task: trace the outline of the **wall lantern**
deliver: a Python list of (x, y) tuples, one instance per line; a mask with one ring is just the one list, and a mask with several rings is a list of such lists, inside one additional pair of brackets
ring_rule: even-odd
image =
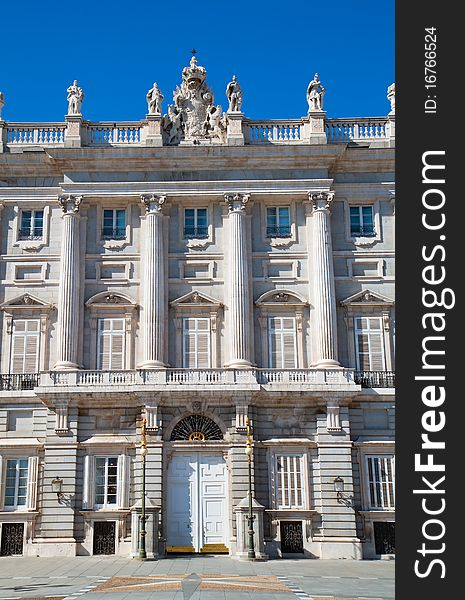
[(57, 476), (51, 481), (52, 491), (52, 492), (57, 494), (57, 498), (59, 502), (61, 502), (64, 496), (63, 495), (62, 489), (63, 483), (63, 479), (62, 479)]

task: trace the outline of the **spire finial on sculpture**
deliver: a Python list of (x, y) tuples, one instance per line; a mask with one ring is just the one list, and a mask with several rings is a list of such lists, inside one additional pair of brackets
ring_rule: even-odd
[(2, 120), (2, 116), (1, 115), (4, 104), (5, 106), (4, 94), (1, 90), (0, 93), (0, 121)]
[(226, 90), (226, 96), (229, 102), (228, 113), (235, 112), (241, 112), (242, 101), (243, 95), (242, 89), (240, 85), (237, 81), (236, 75), (233, 75), (232, 81), (228, 83)]
[(81, 115), (81, 110), (82, 102), (84, 98), (84, 93), (81, 87), (78, 86), (78, 81), (74, 80), (73, 84), (68, 87), (67, 89), (68, 111), (68, 115)]
[(154, 82), (152, 87), (147, 93), (146, 97), (148, 105), (148, 114), (154, 114), (161, 115), (162, 111), (162, 102), (164, 97), (156, 82)]
[(395, 83), (392, 83), (392, 84), (388, 86), (387, 93), (387, 98), (391, 105), (391, 110), (388, 115), (395, 115)]
[(307, 90), (307, 100), (309, 108), (309, 112), (316, 111), (323, 111), (323, 97), (326, 91), (319, 78), (318, 73), (315, 73), (313, 80), (309, 84)]

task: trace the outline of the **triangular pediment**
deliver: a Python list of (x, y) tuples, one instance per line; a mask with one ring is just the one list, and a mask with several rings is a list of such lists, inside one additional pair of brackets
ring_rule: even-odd
[(44, 301), (37, 297), (27, 293), (26, 293), (5, 302), (0, 305), (0, 309), (27, 308), (41, 308), (50, 309), (54, 307), (49, 303)]
[(171, 306), (175, 307), (190, 306), (210, 306), (216, 308), (222, 306), (222, 303), (218, 300), (202, 292), (194, 290), (176, 299), (171, 302)]
[(359, 305), (363, 304), (366, 305), (387, 305), (391, 306), (395, 303), (393, 299), (368, 289), (367, 290), (363, 290), (341, 301), (340, 303), (342, 306)]

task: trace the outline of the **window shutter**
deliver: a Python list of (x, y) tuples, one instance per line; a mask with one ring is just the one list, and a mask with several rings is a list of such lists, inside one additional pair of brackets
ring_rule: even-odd
[(185, 318), (183, 321), (183, 368), (210, 368), (211, 364), (210, 359), (210, 318)]
[(31, 319), (27, 320), (13, 320), (12, 356), (11, 365), (13, 373), (36, 373), (38, 370), (38, 361), (39, 349), (40, 323), (38, 319)]
[(276, 487), (275, 494), (277, 506), (275, 507), (280, 509), (291, 508), (303, 508), (305, 505), (305, 500), (303, 482), (303, 455), (299, 454), (296, 455), (286, 454), (275, 456), (275, 483)]
[(296, 337), (295, 322), (295, 317), (269, 317), (269, 364), (271, 368), (290, 369), (297, 367)]
[(38, 466), (38, 456), (33, 456), (28, 458), (28, 474), (27, 495), (27, 499), (26, 504), (28, 510), (35, 510), (37, 501), (37, 488)]
[(83, 487), (83, 492), (82, 505), (84, 510), (89, 510), (93, 509), (94, 505), (94, 494), (95, 484), (94, 486), (95, 478), (95, 457), (87, 454), (84, 458)]
[(384, 341), (381, 317), (355, 317), (355, 332), (357, 360), (357, 367), (360, 370), (373, 371), (383, 371), (386, 369), (384, 353)]
[(124, 319), (99, 319), (98, 324), (98, 358), (97, 365), (99, 370), (120, 370), (124, 368), (125, 342)]
[(129, 505), (129, 497), (130, 475), (130, 456), (123, 454), (118, 456), (117, 477), (118, 484), (117, 495), (117, 504), (118, 508), (127, 508)]

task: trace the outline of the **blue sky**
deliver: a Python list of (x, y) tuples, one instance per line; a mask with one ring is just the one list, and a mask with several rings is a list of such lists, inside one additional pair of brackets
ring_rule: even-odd
[(140, 120), (147, 112), (145, 94), (155, 80), (165, 96), (163, 107), (165, 113), (175, 87), (180, 82), (182, 68), (189, 63), (192, 48), (196, 48), (198, 62), (207, 69), (207, 79), (215, 94), (215, 102), (227, 107), (224, 90), (232, 75), (236, 74), (244, 92), (243, 111), (247, 117), (255, 119), (301, 117), (307, 112), (306, 89), (316, 70), (327, 91), (324, 104), (328, 117), (379, 116), (390, 112), (385, 90), (394, 79), (394, 0), (259, 1), (227, 0), (176, 0), (172, 2), (100, 0), (48, 1), (12, 0), (1, 3), (0, 18), (3, 33), (0, 60), (0, 87), (7, 103), (2, 117), (9, 121), (62, 121), (67, 108), (66, 89), (76, 78), (84, 91), (83, 116), (92, 121)]

